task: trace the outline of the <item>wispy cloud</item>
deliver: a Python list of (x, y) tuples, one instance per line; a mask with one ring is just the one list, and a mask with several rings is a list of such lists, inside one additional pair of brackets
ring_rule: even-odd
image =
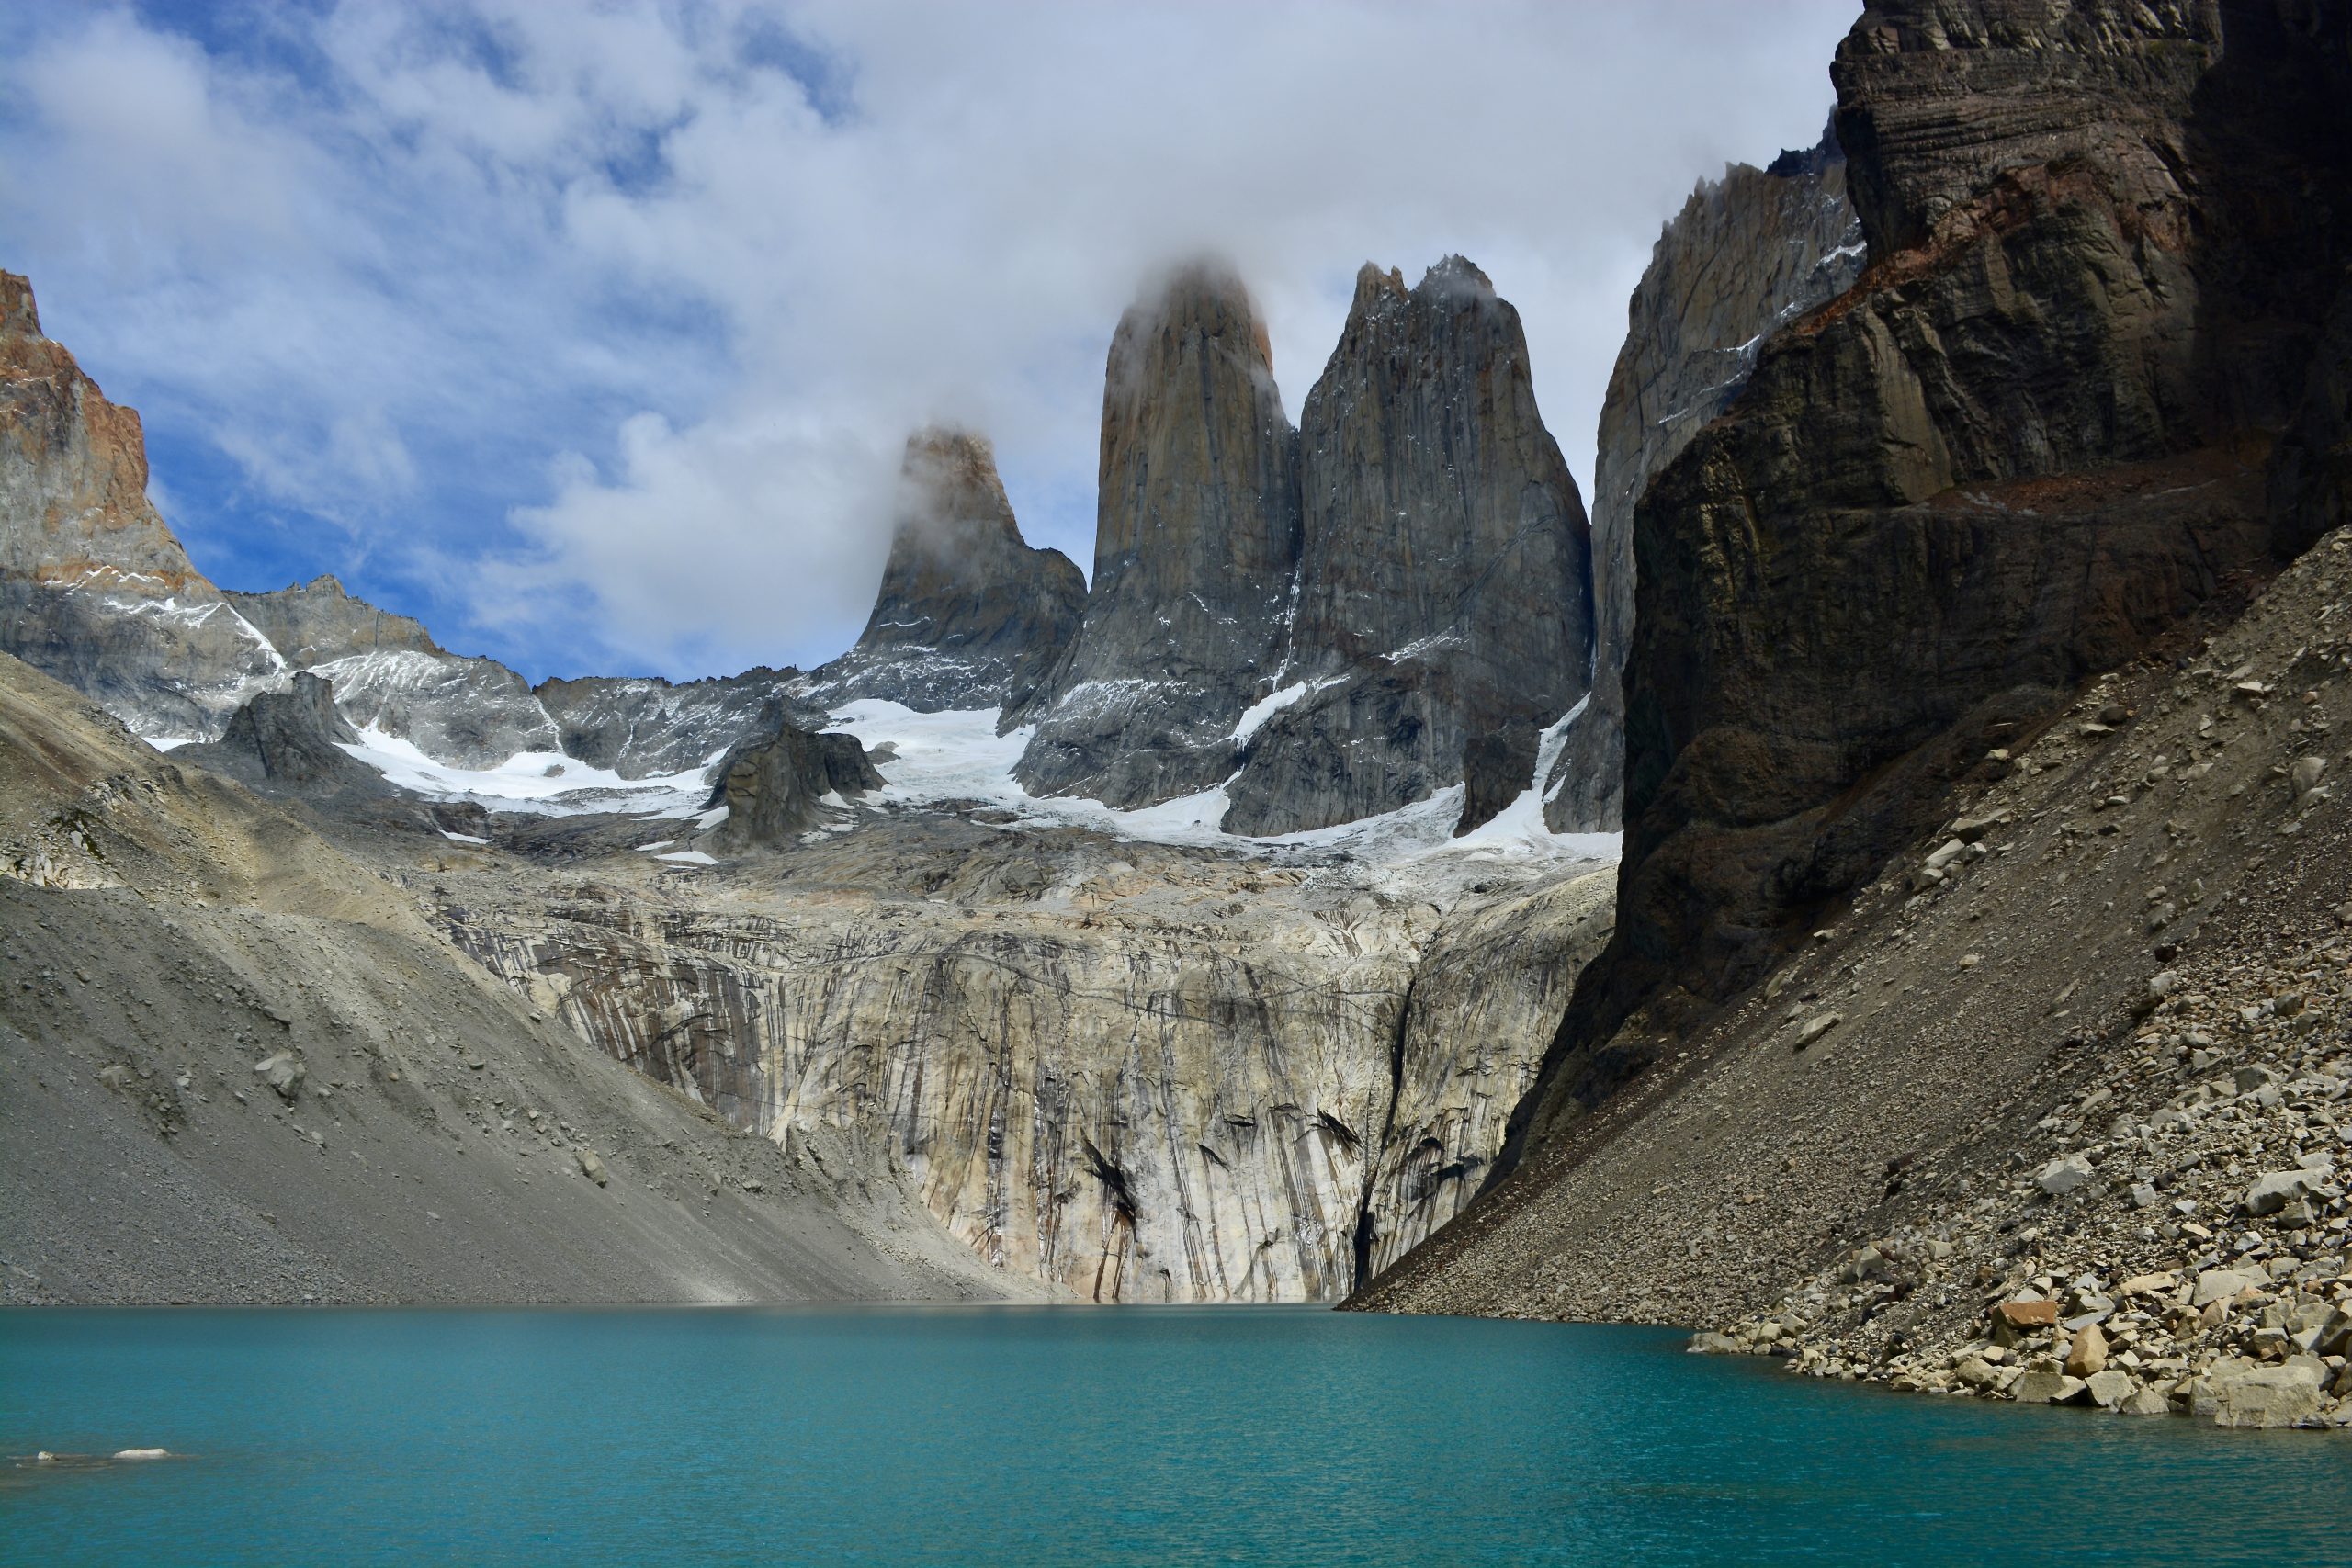
[(1001, 6), (648, 1), (581, 7), (503, 0), (402, 6), (352, 4), (169, 14), (17, 6), (0, 101), (0, 264), (33, 272), (47, 321), (116, 395), (141, 404), (198, 561), (234, 581), (350, 567), (368, 591), (533, 671), (628, 666), (682, 673), (829, 656), (861, 625), (884, 549), (882, 502), (904, 429), (927, 417), (967, 419), (993, 434), (1026, 529), (1088, 561), (1101, 366), (1111, 326), (1145, 271), (1170, 254), (1216, 246), (1239, 261), (1271, 317), (1278, 375), (1295, 412), (1336, 338), (1355, 265), (1368, 257), (1414, 272), (1449, 249), (1472, 254), (1523, 312), (1545, 414), (1582, 478), (1627, 296), (1660, 223), (1700, 175), (1812, 139), (1828, 105), (1826, 58), (1854, 10), (1849, 0), (1663, 5)]

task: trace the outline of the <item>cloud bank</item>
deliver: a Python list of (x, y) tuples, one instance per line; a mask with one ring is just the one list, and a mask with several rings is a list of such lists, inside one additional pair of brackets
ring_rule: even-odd
[(1419, 270), (1451, 250), (1470, 255), (1523, 314), (1543, 412), (1589, 491), (1593, 432), (1630, 293), (1658, 229), (1698, 178), (1813, 141), (1830, 104), (1825, 63), (1856, 8), (1850, 0), (1690, 0), (1678, 4), (996, 6), (648, 0), (575, 7), (517, 0), (83, 9), (0, 5), (16, 46), (0, 68), (0, 265), (33, 275), (45, 321), (114, 395), (146, 412), (159, 483), (199, 564), (231, 585), (266, 587), (322, 570), (533, 674), (623, 669), (686, 675), (830, 657), (862, 626), (887, 547), (887, 502), (904, 432), (925, 420), (960, 420), (991, 434), (1025, 533), (1090, 564), (1102, 367), (1112, 327), (1143, 276), (1172, 256), (1215, 248), (1237, 260), (1270, 320), (1277, 376), (1294, 415), (1335, 342), (1360, 262)]

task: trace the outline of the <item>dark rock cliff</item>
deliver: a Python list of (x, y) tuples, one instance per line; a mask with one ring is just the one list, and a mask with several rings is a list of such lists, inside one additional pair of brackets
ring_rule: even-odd
[(1525, 754), (1518, 788), (1530, 781), (1536, 729), (1557, 719), (1584, 692), (1592, 640), (1589, 545), (1581, 497), (1536, 408), (1520, 319), (1474, 265), (1451, 255), (1408, 290), (1396, 272), (1363, 267), (1340, 343), (1304, 405), (1300, 436), (1303, 532), (1288, 652), (1278, 679), (1317, 688), (1269, 717), (1250, 742), (1231, 794), (1227, 829), (1258, 835), (1317, 828), (1393, 809), (1464, 779), (1467, 747)]
[(657, 677), (548, 678), (532, 690), (557, 728), (563, 751), (593, 766), (608, 768), (629, 779), (673, 773), (712, 763), (741, 738), (753, 732), (781, 705), (791, 722), (819, 728), (828, 721), (822, 709), (795, 702), (783, 694), (798, 671), (757, 667), (737, 675), (676, 682)]
[(1298, 444), (1275, 389), (1266, 333), (1239, 278), (1222, 265), (1202, 262), (1180, 271), (1123, 317), (1108, 352), (1094, 566), (1080, 633), (1029, 702), (1006, 710), (1005, 725), (1037, 724), (1017, 774), (1035, 794), (1083, 794), (1122, 807), (1155, 803), (1216, 785), (1232, 772), (1237, 721), (1269, 687), (1278, 661), (1299, 543)]
[(2165, 650), (2200, 617), (2233, 608), (2342, 502), (2342, 288), (2352, 225), (2351, 64), (2344, 8), (2278, 4), (2036, 5), (1907, 0), (1871, 6), (1838, 51), (1838, 128), (1872, 264), (1854, 289), (1763, 344), (1747, 393), (1654, 479), (1634, 512), (1637, 613), (1627, 671), (1626, 837), (1616, 935), (1588, 974), (1540, 1082), (1515, 1119), (1514, 1153), (1655, 1060), (1660, 1042), (1749, 983), (1938, 818), (1949, 786), (2033, 733), (2084, 673)]
[(922, 711), (1014, 706), (1026, 700), (1076, 637), (1088, 592), (1077, 566), (1057, 550), (1032, 547), (1023, 539), (986, 438), (960, 431), (930, 428), (909, 437), (890, 554), (869, 623), (851, 651), (811, 673), (799, 694), (822, 705), (860, 698), (880, 698)]
[(1624, 763), (1623, 668), (1632, 632), (1634, 605), (1634, 510), (1651, 478), (1741, 394), (1767, 336), (1849, 288), (1862, 269), (1861, 229), (1846, 195), (1846, 161), (1832, 128), (1814, 150), (1784, 153), (1766, 168), (1732, 164), (1720, 180), (1703, 181), (1661, 234), (1628, 308), (1629, 332), (1612, 371), (1600, 423), (1592, 515), (1597, 637), (1590, 700), (1567, 732), (1546, 784), (1546, 820), (1555, 831), (1610, 830), (1621, 826)]

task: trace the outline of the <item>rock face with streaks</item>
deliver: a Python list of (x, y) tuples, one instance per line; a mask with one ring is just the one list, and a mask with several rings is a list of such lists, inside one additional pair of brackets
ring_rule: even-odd
[(693, 876), (679, 874), (650, 892), (591, 883), (550, 905), (451, 878), (442, 918), (461, 947), (624, 1061), (786, 1145), (828, 1131), (899, 1169), (936, 1216), (988, 1261), (1100, 1301), (1331, 1300), (1352, 1287), (1363, 1259), (1385, 1258), (1447, 1215), (1501, 1142), (1504, 1119), (1566, 1000), (1566, 978), (1606, 933), (1607, 878), (1468, 900), (1453, 913), (1302, 871), (1053, 829), (1006, 835), (967, 823), (880, 819), (775, 857), (723, 911), (692, 900)]
[(2352, 258), (2352, 150), (2342, 131), (2352, 80), (2346, 17), (2286, 6), (1888, 1), (1868, 9), (1838, 51), (1838, 129), (1872, 264), (1853, 289), (1764, 342), (1745, 395), (1655, 477), (1634, 511), (1638, 610), (1627, 674), (1626, 843), (1615, 940), (1591, 970), (1522, 1126), (1558, 1126), (1641, 1066), (1655, 1047), (1609, 1043), (1622, 1026), (1667, 1031), (1737, 992), (1848, 899), (2007, 740), (2036, 725), (2085, 673), (2170, 648), (2202, 616), (2222, 615), (2309, 538), (2326, 508), (2343, 377), (2318, 358)]
[(1503, 1139), (1510, 1111), (1533, 1080), (1540, 1059), (1525, 1049), (1566, 1009), (1577, 973), (1603, 947), (1612, 928), (1614, 873), (1600, 870), (1472, 907), (1444, 922), (1413, 970), (1395, 1064), (1392, 1106), (1369, 1179), (1365, 1230), (1359, 1236), (1358, 1280), (1366, 1281), (1440, 1228), (1475, 1197)]
[(1464, 749), (1517, 737), (1531, 772), (1535, 731), (1561, 717), (1585, 691), (1592, 638), (1590, 550), (1581, 497), (1536, 408), (1519, 316), (1473, 264), (1450, 255), (1408, 290), (1397, 272), (1363, 266), (1341, 340), (1305, 404), (1300, 436), (1303, 531), (1289, 639), (1279, 680), (1312, 689), (1269, 717), (1251, 737), (1230, 792), (1229, 831), (1263, 835), (1319, 828), (1394, 809), (1464, 779)]
[(63, 346), (42, 336), (29, 282), (0, 272), (0, 649), (81, 690), (148, 735), (210, 737), (248, 694), (274, 682), (285, 666), (276, 650), (195, 568), (146, 495), (147, 465), (139, 415), (108, 400)]
[(1151, 804), (1212, 787), (1232, 773), (1239, 718), (1268, 690), (1279, 661), (1299, 542), (1298, 442), (1276, 390), (1266, 333), (1240, 280), (1222, 264), (1199, 263), (1180, 270), (1124, 315), (1109, 350), (1103, 412), (1095, 559), (1080, 631), (1030, 701), (1006, 711), (1005, 724), (1036, 723), (1018, 774), (1035, 794), (1085, 794), (1119, 807)]
[(1863, 268), (1861, 226), (1845, 195), (1846, 162), (1833, 126), (1812, 151), (1783, 153), (1764, 169), (1736, 164), (1698, 187), (1662, 233), (1628, 307), (1629, 331), (1612, 371), (1600, 415), (1592, 515), (1597, 632), (1590, 700), (1570, 728), (1546, 783), (1546, 819), (1555, 831), (1611, 830), (1621, 826), (1624, 756), (1623, 667), (1632, 635), (1634, 605), (1634, 510), (1653, 476), (1741, 394), (1766, 338), (1849, 288)]
[(1022, 536), (986, 439), (967, 432), (933, 428), (910, 435), (903, 464), (892, 546), (874, 609), (859, 641), (847, 654), (812, 672), (798, 694), (812, 703), (828, 705), (859, 698), (881, 698), (922, 711), (1018, 706), (1026, 700), (1076, 637), (1088, 589), (1076, 565), (1057, 550), (1030, 547)]

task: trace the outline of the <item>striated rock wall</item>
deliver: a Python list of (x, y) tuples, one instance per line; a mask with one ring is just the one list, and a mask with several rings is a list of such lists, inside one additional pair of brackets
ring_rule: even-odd
[(1398, 274), (1364, 266), (1340, 341), (1304, 406), (1300, 436), (1303, 531), (1289, 644), (1278, 680), (1318, 688), (1269, 717), (1248, 746), (1225, 823), (1229, 830), (1263, 835), (1318, 828), (1393, 809), (1463, 779), (1465, 747), (1521, 733), (1532, 758), (1534, 730), (1557, 719), (1584, 693), (1592, 641), (1589, 548), (1581, 497), (1537, 411), (1519, 316), (1475, 265), (1450, 255), (1408, 290)]
[(891, 550), (869, 623), (850, 652), (812, 672), (798, 693), (809, 702), (827, 705), (858, 698), (881, 698), (923, 711), (1017, 706), (1026, 701), (1077, 635), (1088, 588), (1076, 565), (1057, 550), (1034, 548), (1023, 539), (985, 438), (962, 431), (929, 428), (909, 437)]
[(1239, 278), (1220, 264), (1198, 263), (1178, 272), (1124, 315), (1108, 352), (1094, 566), (1080, 635), (1029, 703), (1007, 711), (1006, 727), (1034, 721), (1037, 727), (1018, 768), (1021, 780), (1035, 794), (1086, 794), (1120, 807), (1155, 803), (1214, 786), (1232, 773), (1237, 721), (1270, 686), (1280, 654), (1299, 540), (1298, 443), (1275, 389), (1266, 333)]
[(274, 680), (285, 666), (274, 649), (195, 568), (146, 495), (147, 466), (139, 415), (108, 400), (65, 348), (41, 335), (30, 284), (19, 276), (0, 272), (0, 649), (81, 690), (147, 734), (210, 737), (247, 694)]
[(1546, 784), (1546, 819), (1555, 831), (1610, 830), (1621, 826), (1624, 760), (1623, 668), (1633, 631), (1634, 592), (1634, 510), (1652, 477), (1741, 394), (1765, 338), (1851, 287), (1864, 263), (1860, 224), (1845, 195), (1846, 160), (1833, 129), (1808, 152), (1785, 152), (1766, 168), (1732, 164), (1721, 179), (1702, 182), (1661, 234), (1628, 308), (1629, 333), (1612, 370), (1600, 422), (1592, 518), (1597, 632), (1590, 701), (1568, 730)]
[(1605, 945), (1612, 926), (1614, 873), (1601, 870), (1467, 908), (1442, 924), (1414, 966), (1394, 1066), (1392, 1105), (1369, 1180), (1365, 1211), (1369, 1223), (1359, 1237), (1357, 1279), (1367, 1281), (1438, 1230), (1473, 1200), (1504, 1139), (1509, 1114), (1533, 1080), (1541, 1056), (1527, 1047), (1548, 1035), (1565, 1011), (1577, 973)]
[(651, 897), (591, 882), (554, 902), (516, 903), (498, 886), (449, 885), (442, 914), (458, 944), (623, 1061), (786, 1145), (825, 1131), (899, 1169), (948, 1229), (993, 1264), (1103, 1301), (1332, 1300), (1353, 1287), (1365, 1260), (1385, 1258), (1453, 1212), (1470, 1173), (1488, 1160), (1567, 996), (1564, 979), (1605, 933), (1606, 878), (1510, 898), (1494, 919), (1458, 915), (1260, 864), (1064, 835), (999, 835), (965, 824), (868, 823), (776, 867), (786, 896), (764, 896), (731, 876), (724, 903), (685, 881)]
[(1635, 512), (1638, 612), (1628, 673), (1627, 835), (1615, 941), (1592, 971), (1523, 1126), (1559, 1126), (1655, 1056), (1657, 1038), (1747, 985), (1938, 814), (1951, 784), (2047, 712), (2082, 674), (2163, 649), (2199, 613), (2223, 614), (2278, 563), (2266, 468), (2273, 445), (2305, 397), (2312, 349), (2343, 275), (2352, 193), (2341, 109), (2347, 94), (2344, 27), (2270, 7), (1957, 5), (1876, 5), (1840, 46), (1838, 127), (1873, 265), (1852, 290), (1763, 344), (1747, 393), (1654, 479)]

